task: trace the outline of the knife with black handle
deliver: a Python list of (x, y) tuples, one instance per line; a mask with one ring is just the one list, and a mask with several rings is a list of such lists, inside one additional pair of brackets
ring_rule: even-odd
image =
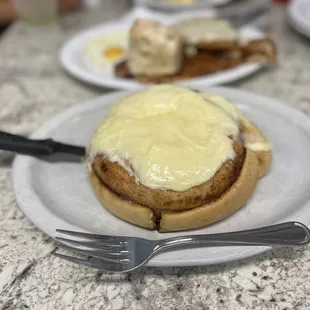
[(26, 155), (38, 156), (45, 155), (51, 155), (57, 153), (61, 153), (72, 154), (80, 157), (85, 156), (86, 151), (84, 147), (73, 145), (66, 144), (55, 141), (51, 139), (37, 140), (27, 138), (23, 136), (16, 135), (2, 131), (0, 131), (0, 150), (4, 150)]

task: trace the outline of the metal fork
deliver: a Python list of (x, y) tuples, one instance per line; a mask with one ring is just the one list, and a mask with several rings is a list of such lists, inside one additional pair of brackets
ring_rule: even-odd
[(250, 230), (216, 234), (194, 235), (183, 236), (159, 240), (150, 240), (134, 237), (116, 236), (112, 236), (93, 234), (57, 229), (58, 233), (80, 238), (75, 240), (61, 237), (56, 237), (57, 241), (64, 247), (86, 255), (90, 258), (85, 259), (54, 253), (58, 257), (72, 262), (107, 271), (114, 272), (128, 272), (138, 268), (145, 264), (153, 255), (163, 250), (178, 248), (186, 246), (238, 246), (242, 245), (275, 246), (300, 246), (310, 243), (310, 231), (304, 224), (297, 222), (286, 222), (279, 224)]

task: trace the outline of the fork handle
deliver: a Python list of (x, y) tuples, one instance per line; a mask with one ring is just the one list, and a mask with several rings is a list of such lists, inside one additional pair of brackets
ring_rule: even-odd
[(248, 245), (271, 246), (299, 246), (304, 245), (310, 242), (310, 231), (306, 226), (298, 222), (287, 222), (279, 224), (250, 230), (216, 234), (198, 235), (186, 236), (171, 238), (160, 240), (154, 250), (160, 250), (165, 248), (196, 244), (198, 245), (217, 246)]

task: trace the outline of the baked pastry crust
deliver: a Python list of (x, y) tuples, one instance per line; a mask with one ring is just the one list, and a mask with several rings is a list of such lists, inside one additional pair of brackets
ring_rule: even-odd
[[(204, 226), (220, 220), (232, 213), (245, 204), (252, 194), (260, 177), (266, 173), (271, 165), (272, 157), (271, 151), (253, 151), (249, 149), (244, 149), (240, 142), (234, 144), (237, 155), (235, 160), (231, 164), (236, 170), (226, 170), (225, 166), (228, 162), (224, 163), (220, 169), (223, 169), (223, 174), (217, 174), (213, 177), (217, 182), (211, 180), (194, 188), (195, 195), (188, 195), (191, 190), (181, 193), (185, 196), (178, 200), (178, 194), (169, 200), (169, 195), (179, 192), (146, 189), (140, 184), (136, 184), (135, 193), (131, 192), (134, 188), (129, 175), (120, 165), (106, 161), (104, 156), (96, 157), (90, 171), (90, 180), (99, 201), (112, 213), (118, 217), (130, 223), (150, 229), (157, 229), (161, 232), (184, 230)], [(267, 139), (252, 123), (247, 120), (240, 128), (241, 132), (249, 130), (263, 141)], [(221, 186), (220, 182), (226, 183), (226, 187), (215, 193), (210, 185), (213, 181), (213, 186)], [(162, 192), (164, 201), (163, 203), (155, 193)], [(206, 195), (202, 192), (206, 189), (210, 190)], [(203, 199), (201, 194), (196, 197), (197, 193), (204, 194)], [(147, 197), (142, 195), (152, 195)], [(114, 178), (111, 177), (115, 173)]]
[(243, 164), (244, 158), (244, 149), (240, 141), (235, 143), (234, 148), (236, 155), (235, 160), (227, 160), (220, 168), (211, 180), (198, 186), (193, 187), (186, 191), (182, 192), (167, 190), (162, 190), (152, 189), (136, 182), (133, 176), (130, 176), (125, 169), (116, 162), (109, 161), (108, 158), (101, 154), (97, 155), (93, 162), (92, 168), (100, 180), (117, 195), (123, 198), (152, 209), (156, 206), (156, 210), (175, 211), (179, 211), (188, 209), (192, 209), (213, 201), (220, 197), (222, 193), (234, 183), (238, 176)]

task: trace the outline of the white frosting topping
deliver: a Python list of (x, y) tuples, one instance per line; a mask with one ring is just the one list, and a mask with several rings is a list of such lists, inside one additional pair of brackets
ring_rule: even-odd
[(214, 103), (215, 95), (210, 95), (210, 100), (206, 100), (206, 96), (185, 88), (167, 85), (152, 87), (124, 98), (113, 106), (103, 123), (97, 130), (92, 139), (90, 147), (90, 155), (92, 159), (98, 153), (105, 154), (112, 162), (117, 162), (122, 166), (141, 183), (153, 189), (170, 189), (176, 191), (185, 191), (194, 186), (199, 185), (210, 180), (225, 161), (234, 158), (233, 141), (230, 137), (237, 137), (239, 134), (237, 110), (228, 103)]

